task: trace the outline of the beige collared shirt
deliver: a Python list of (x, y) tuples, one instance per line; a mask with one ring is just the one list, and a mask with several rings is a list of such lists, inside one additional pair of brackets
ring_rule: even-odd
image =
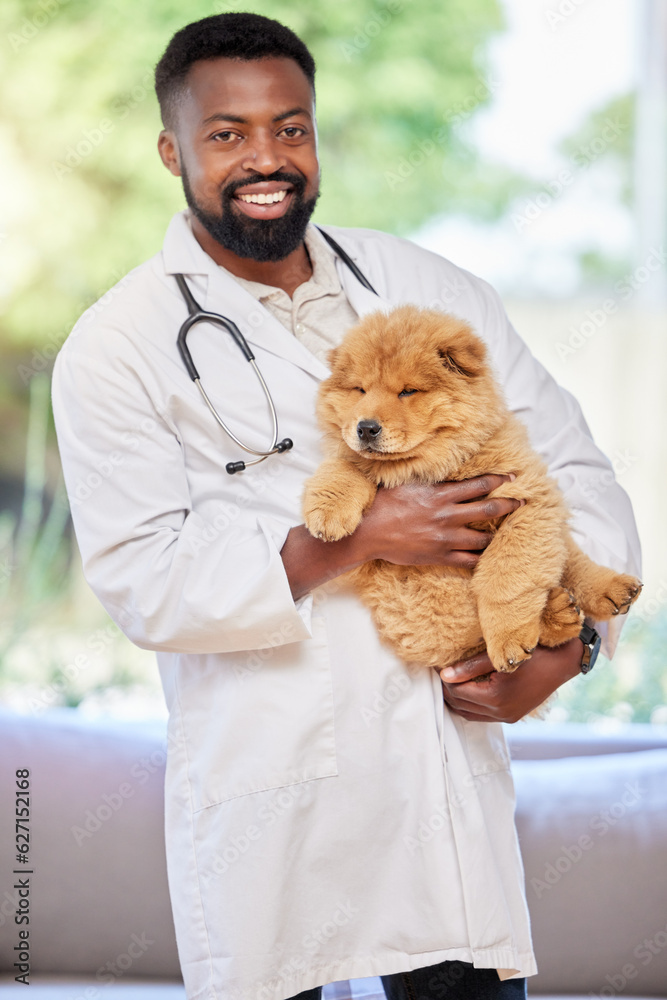
[(338, 344), (346, 332), (359, 318), (350, 304), (341, 284), (336, 268), (334, 255), (326, 242), (314, 225), (310, 224), (306, 229), (305, 242), (313, 269), (311, 278), (297, 287), (292, 298), (283, 289), (234, 276), (235, 280), (264, 306), (306, 347), (325, 364), (329, 350)]

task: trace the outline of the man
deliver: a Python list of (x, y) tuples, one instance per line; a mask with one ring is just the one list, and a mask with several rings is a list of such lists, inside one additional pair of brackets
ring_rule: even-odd
[[(467, 524), (514, 511), (518, 502), (497, 496), (506, 477), (489, 475), (464, 483), (382, 490), (354, 536), (334, 544), (309, 537), (299, 515), (302, 485), (321, 459), (313, 406), (327, 351), (361, 314), (404, 301), (455, 310), (485, 337), (508, 396), (578, 512), (575, 527), (588, 554), (618, 569), (636, 570), (637, 546), (628, 498), (614, 485), (597, 511), (586, 499), (586, 479), (609, 466), (589, 437), (578, 407), (529, 356), (489, 286), (442, 259), (380, 232), (326, 229), (337, 249), (309, 222), (319, 189), (312, 58), (297, 36), (272, 20), (249, 14), (224, 14), (187, 26), (173, 38), (157, 68), (156, 85), (165, 127), (158, 142), (162, 161), (182, 182), (189, 209), (172, 220), (162, 253), (136, 270), (103, 312), (83, 317), (59, 357), (54, 378), (54, 408), (62, 456), (87, 578), (115, 621), (139, 645), (156, 650), (170, 713), (166, 797), (166, 829), (169, 876), (180, 955), (188, 996), (281, 1000), (339, 979), (380, 975), (391, 1000), (428, 996), (496, 997), (525, 996), (525, 976), (535, 972), (513, 816), (513, 791), (500, 720), (516, 721), (579, 671), (584, 647), (578, 638), (555, 650), (538, 649), (515, 673), (473, 682), (491, 667), (483, 655), (441, 678), (435, 670), (408, 670), (380, 644), (368, 614), (344, 584), (343, 573), (367, 560), (473, 566), (490, 539)], [(275, 402), (280, 428), (294, 439), (294, 447), (231, 477), (224, 468), (241, 457), (239, 447), (219, 428), (181, 361), (175, 336), (188, 314), (176, 274), (203, 309), (228, 317), (245, 333)], [(243, 445), (264, 453), (271, 422), (270, 410), (237, 343), (216, 325), (198, 324), (186, 341), (210, 401)], [(96, 489), (84, 500), (76, 487), (97, 470)], [(370, 291), (343, 261), (348, 254), (375, 291)]]

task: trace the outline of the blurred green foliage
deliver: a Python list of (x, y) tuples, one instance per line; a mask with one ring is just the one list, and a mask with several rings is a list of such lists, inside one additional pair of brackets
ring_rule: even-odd
[(184, 206), (179, 182), (162, 167), (155, 146), (161, 124), (152, 85), (153, 68), (173, 33), (189, 21), (227, 10), (248, 9), (283, 20), (303, 38), (316, 56), (318, 114), (324, 187), (316, 215), (320, 221), (406, 233), (436, 213), (455, 208), (493, 216), (501, 211), (518, 182), (510, 174), (483, 166), (466, 140), (466, 126), (475, 109), (489, 100), (494, 85), (484, 61), (485, 46), (502, 27), (499, 0), (340, 0), (260, 0), (226, 3), (195, 0), (186, 6), (167, 0), (3, 0), (0, 25), (2, 48), (2, 124), (0, 128), (0, 250), (3, 260), (0, 292), (5, 304), (0, 336), (6, 342), (43, 348), (61, 342), (81, 312), (132, 267), (159, 250), (170, 214)]
[(587, 169), (603, 157), (606, 166), (611, 162), (618, 181), (622, 201), (629, 206), (634, 200), (633, 179), (633, 163), (636, 108), (636, 95), (631, 93), (616, 97), (587, 117), (579, 129), (561, 143), (561, 152), (566, 155), (574, 168)]
[(603, 718), (611, 718), (621, 722), (647, 723), (652, 721), (667, 725), (667, 673), (665, 669), (665, 649), (667, 645), (667, 608), (663, 605), (650, 616), (639, 600), (638, 611), (631, 611), (631, 616), (624, 629), (613, 663), (601, 657), (592, 672), (578, 677), (560, 689), (557, 703), (557, 711), (564, 709), (570, 722), (596, 722)]
[(23, 502), (18, 516), (8, 510), (0, 511), (0, 596), (4, 612), (0, 626), (0, 675), (7, 656), (29, 628), (35, 625), (53, 605), (55, 596), (63, 597), (67, 591), (70, 548), (66, 536), (70, 508), (61, 479), (53, 497), (47, 495), (46, 461), (49, 413), (49, 379), (43, 375), (37, 375), (30, 382), (30, 399), (27, 435)]
[[(577, 130), (560, 144), (560, 150), (567, 158), (569, 164), (575, 173), (591, 170), (596, 172), (607, 188), (612, 184), (619, 203), (631, 207), (635, 201), (634, 178), (634, 146), (637, 96), (631, 93), (616, 97), (589, 115)], [(607, 250), (581, 250), (578, 257), (582, 275), (588, 289), (608, 289), (614, 281), (621, 280), (631, 268), (630, 255), (617, 256)]]

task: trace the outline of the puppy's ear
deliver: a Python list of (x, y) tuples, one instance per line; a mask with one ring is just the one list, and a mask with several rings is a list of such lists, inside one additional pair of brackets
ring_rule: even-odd
[(484, 369), (486, 358), (486, 350), (482, 341), (477, 338), (470, 337), (463, 341), (456, 339), (441, 346), (438, 351), (444, 367), (455, 373), (469, 378), (473, 378), (481, 374)]

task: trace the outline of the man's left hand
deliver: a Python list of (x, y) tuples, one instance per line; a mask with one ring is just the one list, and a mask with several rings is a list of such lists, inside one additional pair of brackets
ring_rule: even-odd
[[(467, 720), (473, 721), (514, 723), (538, 707), (561, 685), (578, 674), (583, 652), (583, 644), (579, 638), (574, 638), (560, 646), (553, 648), (538, 646), (530, 657), (512, 673), (495, 672), (486, 652), (443, 669), (440, 673), (443, 683), (444, 700), (451, 709)], [(473, 679), (490, 672), (490, 677), (477, 681)]]

